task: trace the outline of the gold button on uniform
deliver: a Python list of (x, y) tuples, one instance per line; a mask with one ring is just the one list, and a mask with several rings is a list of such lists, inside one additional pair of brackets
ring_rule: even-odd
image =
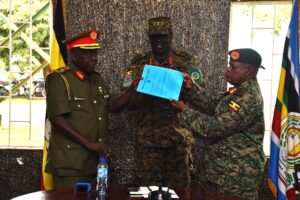
[(82, 105), (78, 105), (78, 108), (82, 107), (80, 106)]
[(94, 101), (93, 101), (95, 105), (97, 102), (95, 99)]
[(100, 117), (97, 119), (102, 120), (102, 118)]

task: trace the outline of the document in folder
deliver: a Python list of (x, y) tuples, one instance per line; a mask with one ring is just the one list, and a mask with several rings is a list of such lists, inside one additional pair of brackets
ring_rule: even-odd
[(181, 88), (183, 81), (183, 76), (181, 72), (171, 69), (156, 66), (150, 65), (145, 65), (142, 75), (142, 79), (141, 79), (137, 88), (137, 91), (146, 94), (167, 99), (171, 99), (178, 100), (180, 94)]

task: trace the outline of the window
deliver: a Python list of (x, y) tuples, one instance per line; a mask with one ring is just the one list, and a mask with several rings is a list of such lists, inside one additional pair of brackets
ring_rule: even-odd
[(28, 147), (32, 148), (36, 147), (40, 148), (43, 144), (45, 113), (45, 102), (44, 79), (49, 62), (50, 24), (50, 0), (20, 0), (16, 1), (12, 0), (0, 0), (1, 7), (0, 8), (0, 147)]
[(230, 28), (229, 49), (249, 47), (257, 50), (262, 55), (262, 65), (267, 69), (263, 70), (259, 70), (258, 79), (264, 100), (265, 130), (264, 151), (268, 157), (270, 154), (270, 149), (271, 127), (279, 80), (284, 43), (287, 32), (290, 19), (292, 5), (292, 1), (263, 1), (259, 2), (232, 2), (231, 7)]

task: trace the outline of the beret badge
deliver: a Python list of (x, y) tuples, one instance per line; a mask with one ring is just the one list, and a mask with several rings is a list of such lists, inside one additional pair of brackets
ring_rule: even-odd
[(240, 57), (240, 53), (237, 51), (232, 51), (230, 54), (231, 59), (234, 60), (238, 60)]
[(97, 37), (97, 32), (96, 31), (92, 31), (90, 34), (90, 38), (92, 39), (96, 39)]

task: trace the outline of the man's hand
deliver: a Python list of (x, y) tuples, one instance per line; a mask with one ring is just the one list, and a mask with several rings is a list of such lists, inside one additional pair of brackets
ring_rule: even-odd
[(100, 156), (104, 157), (108, 157), (109, 155), (110, 150), (109, 149), (105, 144), (99, 141), (91, 141), (93, 142), (89, 142), (87, 145), (87, 147), (91, 150), (98, 152)]
[(185, 105), (183, 101), (170, 100), (171, 105), (176, 108), (182, 111), (183, 110), (187, 108), (187, 107), (186, 103)]
[(132, 83), (130, 87), (134, 89), (136, 91), (137, 88), (139, 83), (142, 78), (141, 76), (136, 76)]
[(135, 78), (130, 86), (130, 87), (127, 88), (126, 91), (117, 98), (114, 103), (110, 104), (109, 103), (108, 109), (109, 107), (109, 111), (113, 112), (117, 112), (123, 109), (127, 105), (131, 98), (136, 92), (140, 79), (141, 81), (141, 76), (139, 75), (140, 76), (135, 76)]
[(134, 89), (136, 91), (137, 88), (140, 81), (141, 79), (142, 81), (142, 71), (140, 67), (136, 74), (134, 80), (133, 79), (132, 83), (130, 87)]
[(187, 73), (183, 72), (184, 80), (184, 84), (185, 88), (189, 90), (190, 89), (191, 89), (194, 84), (194, 82), (191, 78)]

